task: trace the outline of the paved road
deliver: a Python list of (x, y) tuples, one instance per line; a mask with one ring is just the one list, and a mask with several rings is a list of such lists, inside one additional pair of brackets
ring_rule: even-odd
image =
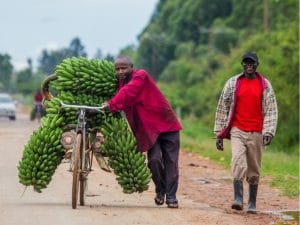
[[(180, 158), (180, 182), (178, 196), (180, 205), (179, 209), (169, 209), (165, 206), (156, 206), (153, 201), (154, 193), (154, 188), (151, 182), (149, 190), (142, 193), (124, 194), (115, 179), (115, 174), (101, 171), (95, 162), (94, 170), (89, 176), (86, 206), (80, 206), (74, 211), (71, 206), (71, 187), (72, 175), (67, 171), (68, 165), (62, 162), (55, 172), (49, 186), (40, 193), (34, 192), (31, 186), (24, 191), (24, 186), (18, 182), (17, 165), (22, 156), (24, 146), (28, 141), (31, 133), (40, 126), (36, 121), (29, 121), (29, 116), (24, 114), (17, 114), (17, 121), (10, 121), (5, 118), (0, 118), (0, 149), (1, 153), (0, 162), (0, 225), (128, 225), (214, 225), (218, 224), (225, 225), (246, 225), (269, 224), (264, 221), (270, 221), (267, 215), (247, 216), (243, 214), (235, 214), (227, 210), (231, 202), (226, 200), (223, 194), (227, 193), (231, 193), (231, 185), (225, 182), (219, 185), (210, 182), (206, 185), (195, 181), (201, 177), (214, 177), (227, 172), (205, 160), (201, 159), (197, 156), (192, 156), (182, 151)], [(200, 167), (191, 166), (191, 162), (198, 165)], [(232, 199), (228, 194), (227, 199)]]
[[(119, 186), (116, 181), (113, 173), (107, 173), (99, 169), (96, 163), (94, 167), (95, 171), (90, 174), (88, 188), (88, 195), (86, 201), (87, 205), (78, 207), (75, 211), (71, 207), (71, 175), (67, 170), (67, 163), (60, 164), (54, 175), (52, 180), (47, 188), (41, 193), (34, 192), (31, 186), (24, 191), (24, 186), (19, 183), (17, 167), (18, 162), (21, 158), (24, 147), (33, 131), (40, 126), (36, 121), (29, 121), (29, 115), (19, 114), (16, 121), (10, 121), (5, 118), (0, 118), (0, 146), (1, 151), (0, 164), (0, 225), (64, 225), (107, 224), (111, 225), (124, 224), (198, 224), (192, 221), (193, 217), (186, 218), (187, 208), (178, 209), (176, 213), (170, 212), (171, 209), (155, 206), (153, 200), (153, 186), (147, 191), (140, 194), (123, 194)], [(194, 211), (198, 207), (204, 207), (200, 204), (193, 204)]]

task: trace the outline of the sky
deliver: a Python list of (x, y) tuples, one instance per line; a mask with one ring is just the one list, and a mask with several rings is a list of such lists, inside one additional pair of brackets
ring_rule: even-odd
[(149, 22), (152, 15), (159, 0), (41, 0), (0, 0), (0, 54), (8, 54), (12, 57), (11, 61), (16, 70), (26, 67), (28, 58), (33, 59), (33, 67), (37, 66), (37, 61), (43, 49), (53, 50), (68, 47), (73, 38), (79, 37), (89, 57), (93, 57), (99, 48), (103, 55), (110, 54), (115, 55), (123, 48), (131, 44), (137, 44), (137, 37)]

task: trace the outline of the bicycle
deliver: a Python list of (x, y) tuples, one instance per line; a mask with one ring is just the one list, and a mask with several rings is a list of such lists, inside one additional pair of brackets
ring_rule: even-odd
[(87, 179), (88, 175), (92, 170), (92, 165), (93, 157), (95, 149), (99, 149), (103, 141), (96, 138), (97, 128), (91, 128), (87, 126), (87, 121), (88, 119), (86, 115), (86, 110), (96, 110), (102, 113), (104, 113), (103, 107), (97, 107), (82, 105), (74, 105), (66, 104), (60, 101), (62, 108), (74, 108), (79, 109), (79, 111), (77, 119), (77, 123), (75, 129), (75, 135), (73, 144), (69, 171), (71, 171), (73, 176), (72, 185), (72, 208), (76, 209), (78, 202), (78, 193), (79, 195), (79, 203), (82, 207), (85, 203), (84, 194), (87, 183)]

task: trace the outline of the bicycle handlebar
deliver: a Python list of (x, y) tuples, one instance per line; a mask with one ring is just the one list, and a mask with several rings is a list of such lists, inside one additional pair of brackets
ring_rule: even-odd
[(85, 109), (91, 109), (96, 110), (100, 112), (104, 112), (104, 106), (95, 106), (79, 105), (74, 105), (66, 104), (60, 100), (61, 106), (63, 108), (70, 108)]

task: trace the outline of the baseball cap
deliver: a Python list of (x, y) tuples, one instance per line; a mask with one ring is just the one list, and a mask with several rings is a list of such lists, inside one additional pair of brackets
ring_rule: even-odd
[(248, 58), (253, 60), (254, 61), (258, 64), (259, 64), (258, 58), (256, 53), (254, 52), (248, 52), (244, 54), (242, 58), (242, 62), (243, 61)]

